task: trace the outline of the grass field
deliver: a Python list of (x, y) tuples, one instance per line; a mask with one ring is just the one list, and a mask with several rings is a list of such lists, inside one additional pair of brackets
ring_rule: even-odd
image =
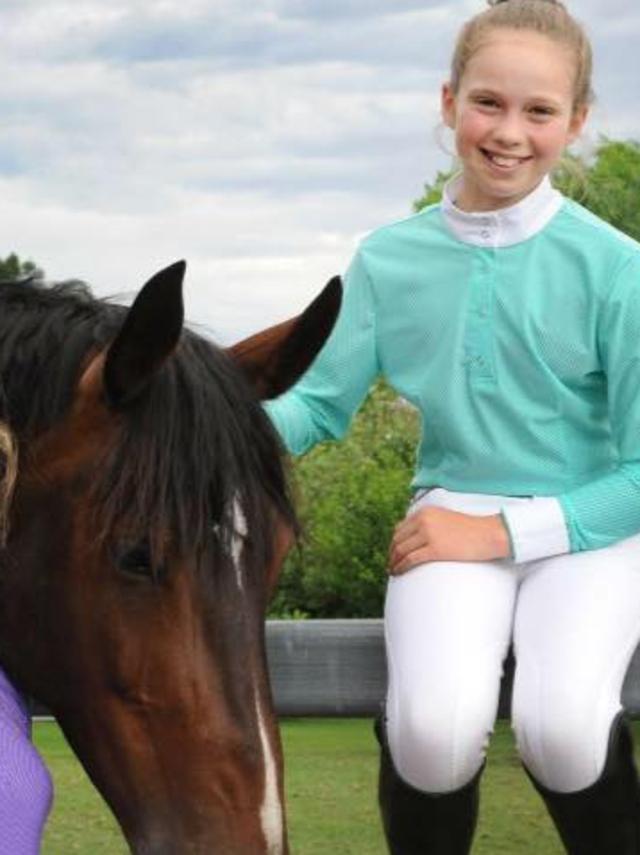
[[(282, 722), (286, 761), (288, 817), (292, 855), (384, 855), (385, 851), (378, 820), (375, 789), (377, 753), (370, 722), (361, 720), (296, 720)], [(521, 769), (508, 724), (500, 721), (493, 739), (483, 783), (480, 821), (472, 855), (562, 855), (562, 850), (549, 823), (543, 807)], [(53, 774), (56, 787), (55, 806), (47, 828), (42, 855), (124, 855), (128, 852), (114, 821), (68, 748), (56, 725), (46, 722), (35, 724), (35, 740)], [(636, 745), (640, 743), (640, 724), (634, 723)]]

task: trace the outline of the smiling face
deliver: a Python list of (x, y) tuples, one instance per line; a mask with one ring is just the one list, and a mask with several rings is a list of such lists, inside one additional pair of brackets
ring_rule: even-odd
[(580, 133), (587, 115), (587, 106), (574, 108), (574, 57), (567, 47), (543, 35), (531, 31), (494, 28), (468, 61), (456, 94), (448, 83), (442, 89), (442, 112), (445, 123), (455, 131), (457, 151), (463, 165), (462, 182), (456, 203), (463, 211), (491, 210), (515, 204), (531, 192), (556, 164), (564, 150)]

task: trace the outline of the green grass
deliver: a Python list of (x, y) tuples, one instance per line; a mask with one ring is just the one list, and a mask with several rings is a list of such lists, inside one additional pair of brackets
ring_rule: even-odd
[[(292, 855), (385, 855), (376, 806), (377, 751), (369, 721), (359, 720), (313, 720), (295, 719), (282, 722), (286, 760), (288, 817)], [(562, 855), (562, 850), (541, 803), (520, 767), (508, 724), (500, 721), (493, 739), (483, 783), (480, 820), (473, 855)], [(47, 828), (42, 855), (124, 855), (128, 852), (114, 821), (71, 753), (56, 725), (47, 722), (34, 725), (35, 741), (53, 774), (56, 788), (55, 806)], [(640, 723), (634, 723), (636, 745), (640, 744)]]

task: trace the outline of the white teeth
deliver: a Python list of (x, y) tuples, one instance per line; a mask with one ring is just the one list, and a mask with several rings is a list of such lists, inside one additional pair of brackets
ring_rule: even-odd
[(513, 158), (501, 156), (490, 152), (485, 152), (490, 160), (497, 165), (507, 168), (516, 166), (521, 162), (519, 158)]

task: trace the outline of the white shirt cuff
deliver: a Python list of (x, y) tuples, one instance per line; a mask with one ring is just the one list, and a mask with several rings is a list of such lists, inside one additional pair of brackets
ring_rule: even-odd
[(534, 497), (530, 501), (501, 507), (501, 514), (509, 532), (513, 553), (512, 558), (517, 564), (567, 553), (571, 551), (568, 530), (561, 504), (557, 499), (549, 497)]

